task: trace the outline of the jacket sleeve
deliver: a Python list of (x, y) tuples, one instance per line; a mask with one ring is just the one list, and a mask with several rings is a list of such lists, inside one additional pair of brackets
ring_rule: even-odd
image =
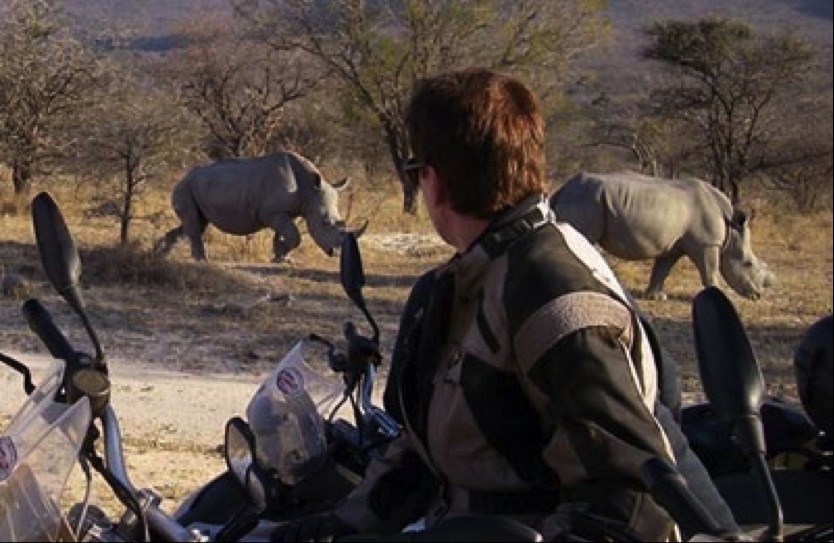
[(421, 276), (415, 283), (410, 292), (400, 318), (398, 333), (392, 353), (390, 366), (383, 397), (384, 409), (396, 419), (402, 425), (405, 417), (401, 411), (399, 395), (399, 387), (404, 367), (410, 363), (415, 363), (420, 339), (424, 310), (434, 283), (434, 272), (428, 272)]
[(436, 487), (435, 479), (412, 446), (409, 434), (404, 434), (389, 445), (384, 456), (370, 464), (362, 481), (335, 510), (335, 514), (358, 532), (367, 533), (390, 533), (399, 531), (408, 524), (417, 520), (426, 512), (432, 499), (436, 496)]
[(670, 459), (672, 454), (664, 432), (653, 413), (656, 398), (650, 396), (643, 377), (655, 368), (644, 368), (632, 358), (630, 347), (633, 343), (635, 331), (631, 312), (617, 301), (599, 294), (574, 293), (531, 315), (518, 331), (515, 341), (522, 369), (532, 384), (530, 388), (549, 420), (552, 430), (551, 438), (544, 452), (544, 459), (557, 475), (560, 487), (561, 501), (588, 504), (591, 513), (610, 519), (642, 540), (662, 540), (669, 536), (672, 525), (664, 510), (654, 503), (640, 478), (640, 469), (644, 462), (654, 456)]

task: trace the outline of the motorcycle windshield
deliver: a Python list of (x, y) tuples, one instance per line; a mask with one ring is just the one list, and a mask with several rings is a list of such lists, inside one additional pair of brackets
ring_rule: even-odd
[(57, 362), (30, 396), (0, 436), (0, 541), (56, 541), (63, 523), (58, 505), (91, 420), (89, 401), (85, 397), (71, 405), (54, 402), (54, 394), (60, 387), (64, 364)]

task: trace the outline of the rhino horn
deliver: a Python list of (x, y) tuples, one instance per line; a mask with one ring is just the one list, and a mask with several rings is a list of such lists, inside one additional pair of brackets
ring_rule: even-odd
[(340, 180), (331, 184), (338, 191), (340, 191), (347, 187), (350, 183), (349, 177), (345, 177)]
[(350, 230), (353, 233), (357, 239), (361, 237), (364, 233), (369, 223), (369, 219), (366, 219), (363, 225), (358, 228)]

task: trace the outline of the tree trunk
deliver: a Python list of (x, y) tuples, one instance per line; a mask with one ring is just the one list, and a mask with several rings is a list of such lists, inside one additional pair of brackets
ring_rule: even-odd
[(129, 234), (132, 210), (131, 209), (131, 197), (126, 194), (123, 204), (123, 208), (120, 220), (120, 244), (123, 246), (127, 245), (129, 238)]
[(403, 212), (412, 215), (416, 215), (417, 211), (417, 200), (416, 196), (418, 188), (409, 184), (402, 172), (402, 168), (407, 158), (405, 155), (408, 151), (407, 136), (396, 129), (391, 121), (387, 122), (383, 119), (382, 121), (385, 138), (392, 161), (398, 174), (398, 179), (401, 185), (403, 192)]
[(132, 205), (134, 197), (137, 177), (135, 167), (131, 167), (131, 161), (127, 158), (125, 167), (126, 183), (123, 199), (120, 221), (120, 244), (125, 247), (129, 240), (130, 223), (132, 218)]
[(730, 180), (729, 182), (730, 196), (729, 194), (730, 200), (733, 206), (736, 206), (740, 204), (740, 190), (738, 181), (734, 180)]
[(14, 189), (15, 196), (28, 197), (31, 191), (31, 169), (29, 164), (15, 162), (12, 166), (12, 178)]
[(417, 187), (409, 183), (400, 181), (403, 188), (403, 212), (413, 215), (416, 215), (417, 211), (417, 195), (418, 191)]

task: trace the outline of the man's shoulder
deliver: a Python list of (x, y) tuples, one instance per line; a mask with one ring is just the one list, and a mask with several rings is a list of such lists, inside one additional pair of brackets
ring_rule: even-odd
[(436, 275), (436, 269), (432, 269), (422, 273), (412, 285), (411, 290), (412, 295), (429, 292), (435, 281)]
[(531, 233), (516, 244), (508, 248), (506, 255), (511, 273), (520, 273), (526, 275), (559, 281), (585, 280), (590, 274), (589, 266), (577, 254), (572, 248), (556, 224), (551, 223)]

